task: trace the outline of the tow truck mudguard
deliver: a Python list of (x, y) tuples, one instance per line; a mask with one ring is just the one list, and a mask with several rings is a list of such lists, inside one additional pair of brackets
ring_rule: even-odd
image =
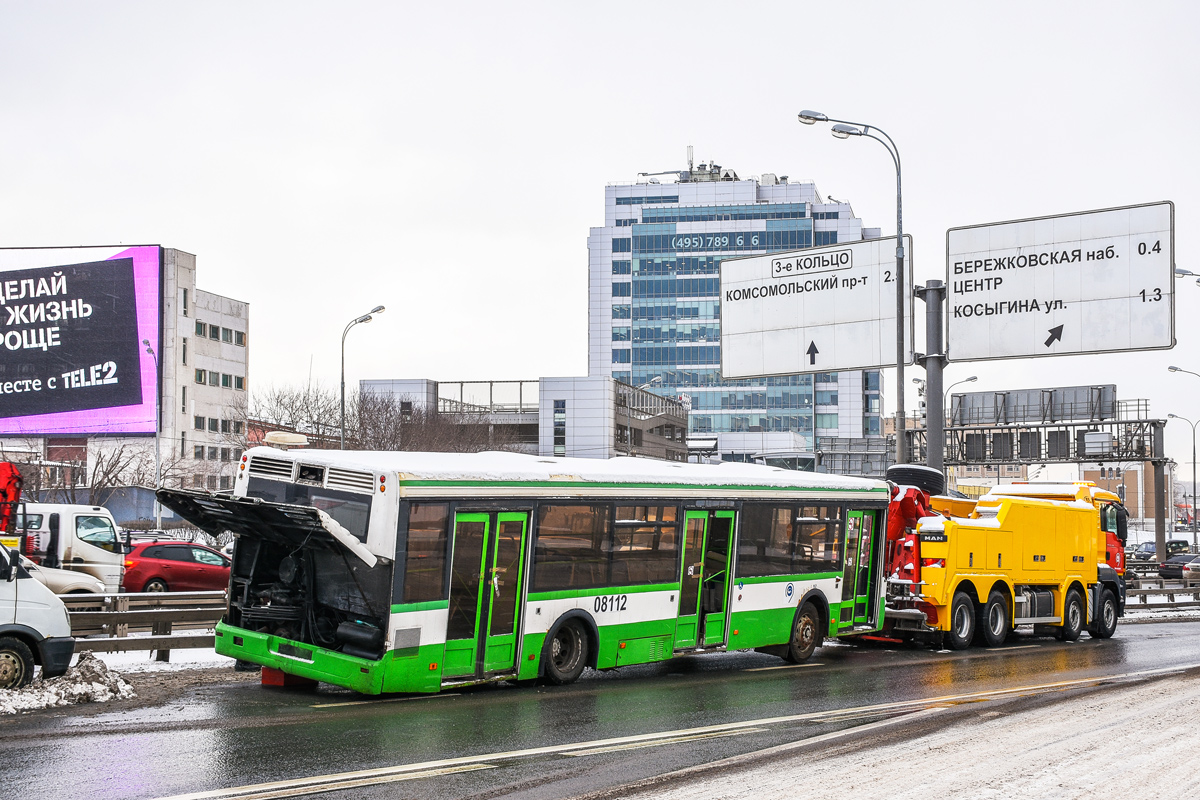
[(75, 639), (71, 637), (54, 637), (41, 640), (37, 646), (42, 667), (42, 677), (55, 677), (64, 674), (70, 665), (75, 643)]
[[(1114, 588), (1118, 607), (1118, 617), (1124, 617), (1126, 601), (1126, 583), (1123, 576), (1109, 565), (1105, 564), (1097, 564), (1097, 577), (1100, 586)], [(1100, 591), (1095, 593), (1095, 606), (1094, 613), (1099, 613), (1099, 601)]]

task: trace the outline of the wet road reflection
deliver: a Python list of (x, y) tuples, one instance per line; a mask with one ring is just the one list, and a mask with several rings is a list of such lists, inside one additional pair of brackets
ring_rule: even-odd
[[(527, 688), (492, 686), (462, 689), (449, 696), (368, 699), (342, 690), (275, 690), (242, 684), (206, 688), (202, 697), (185, 697), (161, 707), (80, 717), (37, 717), (0, 721), (0, 755), (11, 785), (30, 787), (25, 797), (80, 795), (100, 800), (152, 797), (322, 774), (737, 722), (1115, 674), (1200, 661), (1200, 622), (1122, 626), (1113, 640), (1064, 643), (1047, 638), (1017, 637), (1004, 647), (951, 653), (901, 646), (832, 644), (818, 651), (811, 666), (783, 668), (780, 659), (752, 652), (687, 657), (660, 664), (587, 675), (575, 686)], [(803, 730), (758, 731), (689, 745), (626, 753), (613, 762), (614, 780), (629, 776), (629, 764), (650, 772), (767, 746), (822, 729), (814, 723)], [(441, 779), (441, 792), (492, 779), (483, 771)], [(419, 795), (415, 783), (407, 784), (400, 796)], [(538, 767), (525, 765), (512, 774), (527, 775)]]

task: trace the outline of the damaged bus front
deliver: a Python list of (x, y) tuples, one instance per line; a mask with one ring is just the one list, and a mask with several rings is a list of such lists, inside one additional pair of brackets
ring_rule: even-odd
[(216, 630), (216, 652), (313, 680), (330, 682), (367, 693), (381, 692), (384, 672), (380, 660), (388, 648), (387, 633), (393, 578), (392, 560), (376, 554), (394, 543), (376, 541), (371, 534), (390, 527), (374, 517), (387, 516), (387, 503), (371, 503), (378, 483), (369, 472), (347, 481), (346, 471), (279, 460), (275, 474), (239, 476), (238, 486), (245, 496), (217, 496), (182, 490), (159, 490), (160, 502), (212, 535), (232, 531), (236, 536), (230, 580), (228, 612)]

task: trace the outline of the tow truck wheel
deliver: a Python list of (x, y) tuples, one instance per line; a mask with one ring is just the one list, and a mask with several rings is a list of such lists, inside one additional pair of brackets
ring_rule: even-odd
[(951, 628), (946, 637), (946, 643), (951, 650), (963, 650), (970, 646), (975, 633), (976, 621), (976, 612), (975, 605), (969, 596), (961, 591), (954, 595), (952, 603), (950, 616)]
[(1105, 639), (1110, 638), (1115, 632), (1117, 625), (1117, 603), (1114, 595), (1111, 590), (1105, 589), (1101, 592), (1099, 613), (1088, 630), (1089, 634), (1092, 638)]
[(1079, 637), (1083, 627), (1084, 613), (1082, 601), (1078, 592), (1073, 589), (1067, 592), (1063, 610), (1063, 623), (1058, 632), (1058, 638), (1063, 641), (1076, 641)]
[(997, 647), (1004, 643), (1011, 629), (1011, 622), (1007, 599), (1003, 592), (996, 590), (989, 595), (987, 603), (980, 608), (978, 623), (983, 644), (989, 647)]

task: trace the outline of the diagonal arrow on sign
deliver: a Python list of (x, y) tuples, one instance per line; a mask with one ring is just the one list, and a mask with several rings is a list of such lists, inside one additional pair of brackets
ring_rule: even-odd
[(1063, 325), (1058, 325), (1048, 331), (1050, 334), (1049, 338), (1045, 341), (1045, 346), (1049, 347), (1053, 342), (1062, 340)]
[(815, 344), (815, 341), (810, 341), (810, 344), (806, 352), (810, 359), (810, 365), (815, 365), (815, 357), (819, 352)]

